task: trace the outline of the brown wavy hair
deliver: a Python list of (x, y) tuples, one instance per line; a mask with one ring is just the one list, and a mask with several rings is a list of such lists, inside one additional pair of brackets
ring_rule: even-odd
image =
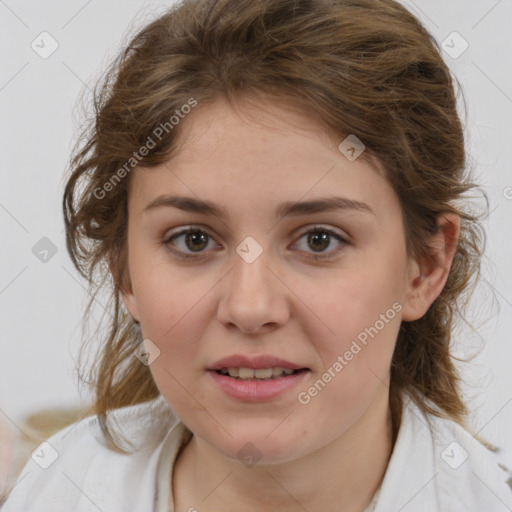
[[(153, 136), (154, 147), (139, 161), (130, 160), (160, 125), (166, 122), (193, 98), (201, 107), (222, 97), (229, 101), (258, 94), (268, 98), (292, 98), (317, 116), (329, 132), (339, 134), (340, 140), (353, 133), (367, 146), (360, 158), (379, 160), (401, 203), (408, 254), (415, 257), (429, 254), (428, 237), (436, 230), (438, 214), (455, 211), (461, 218), (460, 238), (446, 285), (422, 319), (401, 324), (391, 367), (390, 404), (396, 434), (402, 410), (401, 391), (407, 389), (421, 410), (465, 424), (468, 409), (461, 396), (460, 379), (450, 349), (452, 331), (477, 282), (486, 238), (479, 218), (464, 195), (476, 187), (467, 165), (463, 127), (457, 111), (457, 98), (464, 99), (460, 85), (441, 57), (439, 45), (418, 19), (394, 0), (184, 0), (140, 29), (106, 70), (93, 91), (93, 113), (73, 152), (63, 198), (67, 248), (75, 267), (90, 285), (91, 297), (84, 316), (86, 320), (101, 289), (109, 292), (108, 330), (97, 328), (100, 351), (79, 377), (95, 389), (95, 411), (110, 448), (120, 452), (119, 435), (110, 425), (111, 410), (148, 401), (160, 396), (149, 369), (132, 356), (141, 339), (136, 323), (124, 306), (119, 292), (130, 287), (127, 271), (127, 198), (130, 175), (127, 170), (119, 180), (119, 170), (129, 162), (143, 168), (164, 163), (177, 149), (177, 137), (184, 122), (165, 132), (160, 140)], [(460, 86), (456, 95), (454, 81)]]

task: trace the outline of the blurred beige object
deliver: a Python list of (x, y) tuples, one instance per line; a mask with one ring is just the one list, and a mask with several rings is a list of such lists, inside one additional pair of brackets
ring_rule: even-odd
[(9, 483), (9, 477), (11, 465), (14, 457), (15, 434), (9, 420), (6, 419), (3, 414), (0, 413), (0, 505), (2, 502), (2, 498), (8, 489), (10, 488)]
[(19, 474), (37, 446), (57, 432), (71, 424), (93, 414), (92, 406), (87, 407), (65, 408), (50, 408), (37, 411), (27, 416), (19, 426), (19, 430), (12, 426), (0, 415), (0, 506), (5, 499), (6, 495), (15, 484)]

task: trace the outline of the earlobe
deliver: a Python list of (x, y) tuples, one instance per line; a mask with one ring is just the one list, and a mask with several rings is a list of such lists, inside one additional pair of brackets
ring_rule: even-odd
[(131, 315), (135, 321), (139, 322), (139, 317), (138, 310), (134, 295), (130, 278), (124, 274), (120, 276), (116, 262), (111, 259), (109, 262), (110, 271), (125, 305)]
[(414, 321), (422, 316), (421, 312), (422, 308), (420, 303), (421, 287), (425, 277), (422, 273), (422, 268), (416, 260), (410, 260), (409, 262), (407, 276), (407, 284), (406, 297), (403, 305), (402, 316), (402, 321)]
[(121, 292), (121, 295), (124, 303), (126, 307), (134, 319), (135, 321), (139, 322), (139, 318), (137, 305), (134, 297), (133, 292)]
[(407, 281), (407, 293), (402, 316), (403, 321), (413, 321), (422, 317), (434, 301), (441, 293), (446, 283), (457, 247), (460, 229), (460, 218), (457, 214), (447, 213), (439, 216), (437, 232), (429, 239), (430, 254), (424, 256), (418, 260), (411, 260), (409, 264)]

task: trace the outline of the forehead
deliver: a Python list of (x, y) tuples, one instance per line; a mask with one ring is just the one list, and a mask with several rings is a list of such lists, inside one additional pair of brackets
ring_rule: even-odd
[(342, 195), (349, 200), (370, 203), (377, 209), (389, 208), (389, 203), (397, 199), (377, 163), (371, 164), (361, 158), (351, 161), (337, 148), (342, 138), (328, 131), (316, 118), (294, 103), (275, 103), (255, 104), (250, 102), (238, 103), (234, 108), (225, 101), (220, 100), (210, 104), (200, 106), (183, 120), (175, 154), (165, 163), (153, 168), (135, 169), (131, 178), (130, 204), (141, 210), (152, 200), (165, 193), (175, 193), (217, 203), (228, 214), (231, 207), (253, 211), (274, 209), (278, 203)]
[[(326, 125), (312, 108), (294, 99), (256, 96), (247, 96), (228, 102), (221, 98), (214, 101), (200, 104), (181, 122), (176, 143), (178, 154), (190, 161), (207, 158), (213, 162), (217, 159), (225, 161), (229, 160), (236, 163), (236, 159), (248, 160), (248, 156), (254, 156), (259, 163), (288, 160), (291, 164), (304, 158), (319, 164), (331, 162), (333, 154), (340, 161), (339, 143), (346, 137), (335, 133)], [(378, 163), (374, 161), (375, 170), (383, 175)], [(182, 160), (179, 156), (173, 160), (175, 164)], [(362, 163), (365, 159), (364, 153), (358, 163)]]

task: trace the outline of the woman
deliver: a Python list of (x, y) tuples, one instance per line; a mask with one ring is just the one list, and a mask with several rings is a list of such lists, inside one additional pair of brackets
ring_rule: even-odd
[(76, 150), (63, 198), (68, 248), (75, 265), (96, 291), (96, 275), (105, 283), (112, 276), (113, 316), (91, 376), (96, 392), (95, 416), (66, 428), (34, 452), (4, 510), (118, 510), (155, 511), (282, 510), (366, 512), (457, 510), (496, 512), (512, 509), (508, 470), (492, 445), (470, 432), (449, 347), (453, 323), (478, 272), (483, 233), (463, 194), (475, 187), (465, 169), (465, 148), (451, 75), (433, 39), (415, 17), (394, 0), (304, 1), (280, 0), (191, 0), (178, 4), (139, 32), (114, 64), (96, 95), (94, 119), (83, 145)]

